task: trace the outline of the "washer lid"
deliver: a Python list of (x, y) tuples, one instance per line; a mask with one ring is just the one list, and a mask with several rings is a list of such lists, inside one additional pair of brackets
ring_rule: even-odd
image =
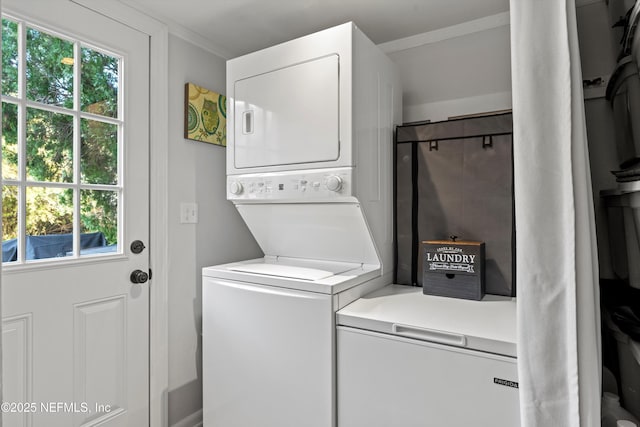
[(380, 276), (380, 269), (379, 265), (325, 261), (314, 259), (303, 259), (266, 256), (262, 258), (219, 265), (203, 268), (203, 276), (219, 279), (223, 279), (276, 287), (329, 294), (336, 294)]
[(300, 267), (288, 265), (284, 265), (261, 263), (256, 263), (254, 264), (246, 264), (233, 267), (230, 267), (229, 270), (240, 272), (259, 274), (294, 279), (316, 281), (335, 275), (336, 273), (330, 271), (318, 269)]
[(265, 255), (275, 257), (285, 257), (305, 259), (313, 259), (327, 262), (336, 261), (346, 263), (381, 265), (373, 238), (366, 222), (360, 203), (260, 203), (258, 204), (236, 204), (236, 207)]

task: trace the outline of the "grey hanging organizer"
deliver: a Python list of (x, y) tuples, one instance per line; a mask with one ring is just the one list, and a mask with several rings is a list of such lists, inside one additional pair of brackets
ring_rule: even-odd
[(396, 131), (395, 216), (396, 246), (396, 283), (422, 286), (422, 265), (420, 243), (427, 240), (448, 239), (452, 234), (466, 240), (483, 241), (486, 246), (486, 294), (515, 296), (515, 234), (513, 188), (513, 162), (512, 113), (466, 118), (432, 123), (399, 126)]

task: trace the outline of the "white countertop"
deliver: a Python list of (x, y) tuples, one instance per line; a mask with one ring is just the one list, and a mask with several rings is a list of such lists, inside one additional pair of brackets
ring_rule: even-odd
[(390, 285), (355, 301), (337, 312), (337, 325), (397, 335), (514, 357), (516, 356), (516, 298), (487, 295), (479, 301), (424, 295), (421, 287), (416, 287), (401, 285)]

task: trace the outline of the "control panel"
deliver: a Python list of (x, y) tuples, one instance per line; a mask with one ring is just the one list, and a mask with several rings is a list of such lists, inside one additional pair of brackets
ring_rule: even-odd
[(346, 197), (352, 196), (353, 168), (336, 168), (334, 169), (312, 170), (239, 175), (231, 175), (227, 177), (227, 199), (234, 201), (285, 201), (298, 200), (319, 201), (334, 200)]

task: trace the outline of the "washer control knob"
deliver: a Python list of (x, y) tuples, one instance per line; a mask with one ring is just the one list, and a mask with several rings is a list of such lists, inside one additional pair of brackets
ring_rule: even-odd
[(328, 190), (335, 192), (337, 192), (341, 190), (343, 185), (343, 181), (340, 177), (335, 175), (332, 175), (327, 178), (326, 182), (326, 186)]
[(243, 191), (243, 186), (241, 182), (236, 181), (232, 181), (229, 187), (229, 191), (234, 195), (238, 195), (242, 193)]

